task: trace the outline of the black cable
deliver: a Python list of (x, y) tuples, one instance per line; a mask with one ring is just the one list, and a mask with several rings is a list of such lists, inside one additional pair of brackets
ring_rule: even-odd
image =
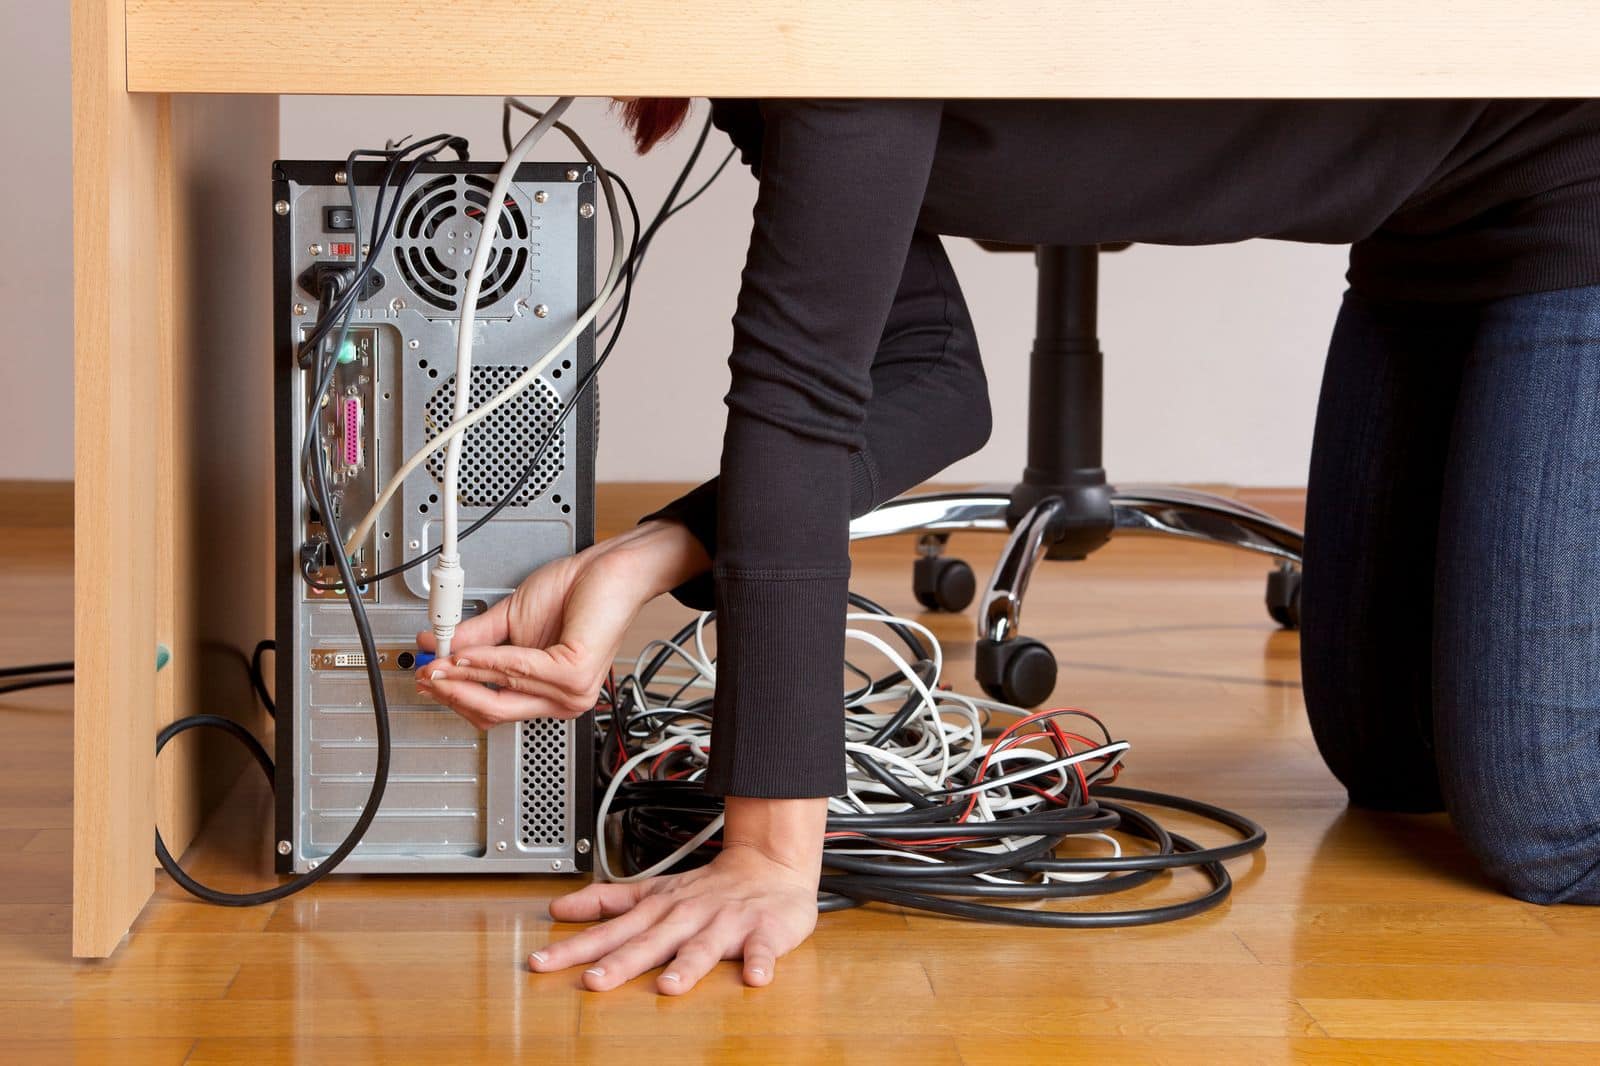
[(69, 672), (74, 669), (74, 662), (70, 661), (63, 661), (39, 663), (0, 668), (0, 678)]
[(59, 676), (48, 676), (36, 677), (0, 685), (0, 695), (15, 693), (28, 690), (49, 687), (70, 685), (74, 684), (74, 675), (68, 674)]
[(74, 663), (70, 661), (55, 661), (0, 668), (0, 678), (17, 678), (21, 680), (0, 685), (0, 696), (40, 688), (70, 685), (74, 684)]
[(269, 715), (276, 717), (275, 702), (266, 686), (262, 665), (262, 657), (267, 652), (276, 652), (276, 640), (264, 639), (256, 644), (250, 657), (249, 672), (250, 683), (258, 698)]
[(737, 153), (737, 148), (729, 150), (722, 161), (700, 187), (664, 215), (662, 221), (667, 221), (674, 215), (688, 207), (705, 193), (718, 179)]

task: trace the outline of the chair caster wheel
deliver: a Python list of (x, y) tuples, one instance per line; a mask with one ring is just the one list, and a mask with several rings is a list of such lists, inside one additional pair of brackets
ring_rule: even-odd
[(1284, 566), (1269, 573), (1266, 586), (1265, 601), (1269, 615), (1281, 628), (1294, 630), (1299, 628), (1300, 618), (1302, 573), (1298, 567)]
[(976, 677), (984, 691), (992, 698), (1020, 707), (1033, 707), (1045, 701), (1054, 689), (1057, 676), (1057, 664), (1053, 654), (1041, 641), (1019, 636), (1003, 643), (980, 638), (976, 643)]
[(976, 592), (975, 574), (967, 563), (959, 559), (942, 556), (923, 556), (914, 561), (913, 590), (917, 601), (930, 611), (959, 612), (971, 604)]

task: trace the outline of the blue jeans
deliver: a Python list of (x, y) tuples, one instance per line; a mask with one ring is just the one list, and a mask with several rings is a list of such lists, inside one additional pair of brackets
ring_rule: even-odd
[(1445, 810), (1491, 877), (1515, 896), (1535, 902), (1600, 903), (1600, 286), (1461, 304), (1387, 303), (1348, 293), (1333, 336), (1317, 417), (1309, 490), (1302, 597), (1302, 659), (1305, 696), (1316, 743), (1355, 804), (1385, 810)]

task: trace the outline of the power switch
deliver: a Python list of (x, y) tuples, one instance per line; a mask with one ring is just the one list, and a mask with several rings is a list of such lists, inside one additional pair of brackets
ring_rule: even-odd
[(352, 208), (347, 206), (324, 206), (324, 229), (329, 232), (349, 232), (355, 230), (355, 221)]

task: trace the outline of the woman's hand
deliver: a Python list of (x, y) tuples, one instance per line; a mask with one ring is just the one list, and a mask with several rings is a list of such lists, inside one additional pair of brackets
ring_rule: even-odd
[(578, 922), (609, 918), (608, 922), (531, 954), (529, 967), (541, 973), (586, 964), (583, 981), (592, 992), (612, 989), (646, 971), (667, 964), (655, 983), (658, 991), (671, 996), (689, 991), (721, 960), (742, 958), (744, 983), (759, 987), (773, 980), (776, 960), (800, 945), (814, 931), (827, 801), (823, 799), (774, 800), (728, 797), (723, 849), (709, 865), (683, 874), (662, 876), (631, 884), (597, 883), (551, 902), (550, 913), (557, 921)]
[[(710, 566), (704, 550), (681, 524), (656, 520), (537, 569), (511, 594), (480, 615), (465, 620), (457, 627), (454, 656), (422, 666), (416, 673), (417, 689), (451, 708), (482, 730), (507, 721), (543, 717), (574, 718), (593, 707), (626, 631), (644, 603)], [(428, 652), (436, 647), (432, 633), (418, 634), (419, 647)]]

